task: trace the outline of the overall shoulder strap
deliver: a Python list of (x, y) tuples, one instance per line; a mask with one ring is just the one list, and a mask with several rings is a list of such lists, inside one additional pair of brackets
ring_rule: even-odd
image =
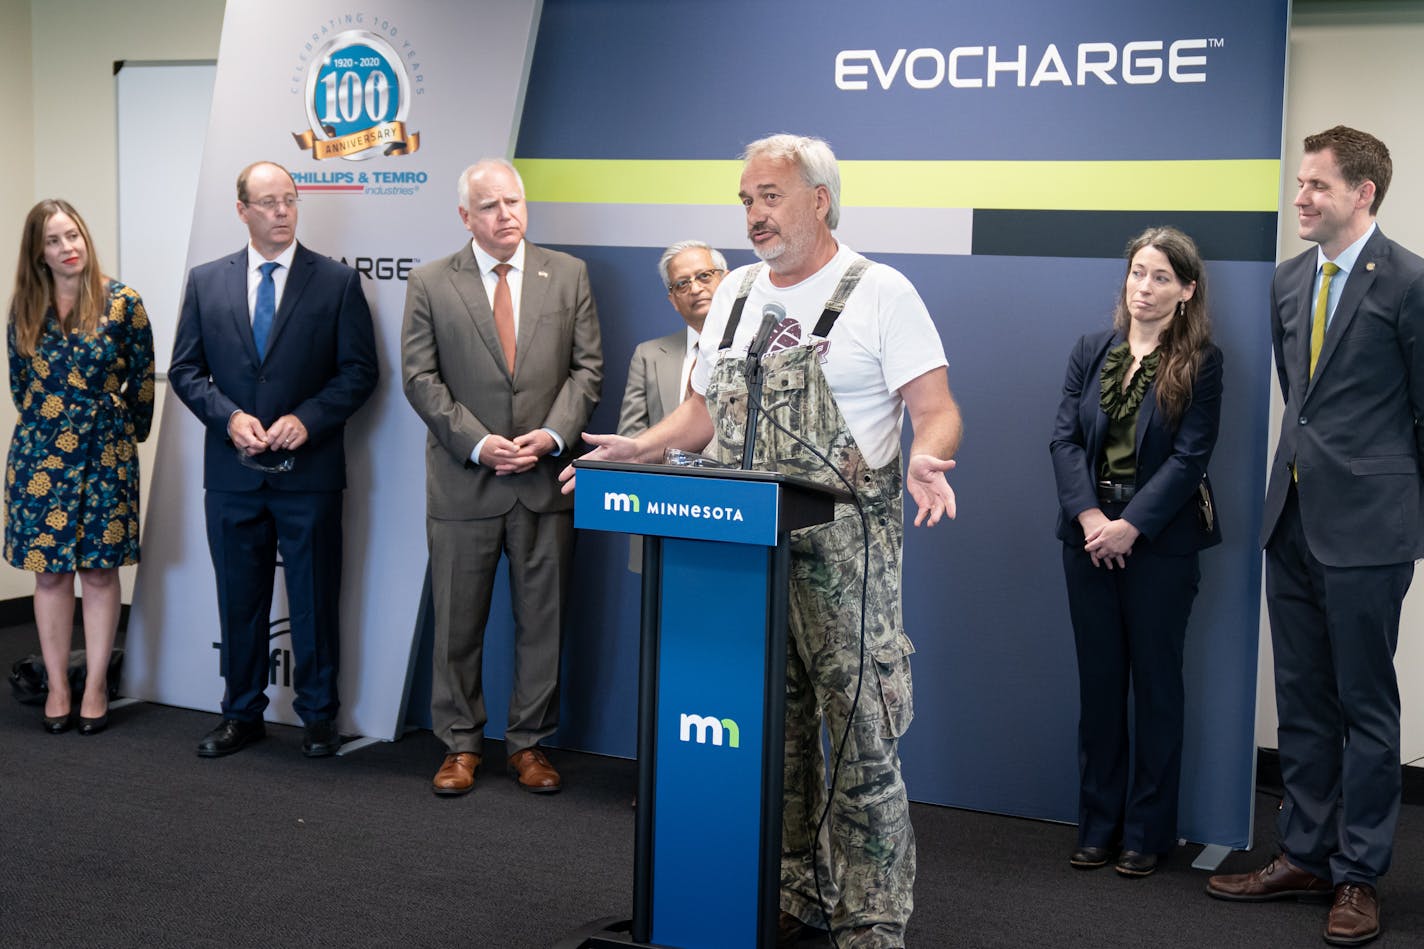
[(842, 276), (832, 297), (827, 303), (812, 333), (814, 337), (827, 338), (834, 324), (844, 309), (847, 300), (858, 284), (862, 276), (871, 265), (871, 261), (864, 258), (857, 258), (846, 270)]
[(736, 298), (732, 307), (723, 337), (718, 348), (724, 350), (729, 348), (734, 338), (748, 296), (757, 277), (765, 264), (757, 263), (750, 268), (744, 276)]

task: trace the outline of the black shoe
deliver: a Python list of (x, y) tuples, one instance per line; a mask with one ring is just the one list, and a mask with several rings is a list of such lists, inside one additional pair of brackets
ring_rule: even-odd
[(234, 753), (265, 736), (265, 727), (262, 721), (248, 722), (225, 717), (218, 726), (210, 732), (200, 741), (197, 752), (199, 757), (220, 757)]
[(335, 754), (343, 742), (332, 719), (310, 722), (304, 726), (304, 737), (302, 745), (302, 754), (310, 758), (327, 757)]
[(50, 734), (61, 734), (69, 730), (73, 725), (74, 717), (72, 711), (61, 716), (44, 716), (42, 720), (43, 727), (46, 732)]
[(78, 734), (85, 736), (90, 736), (98, 734), (106, 729), (108, 722), (108, 712), (96, 718), (80, 717), (79, 721)]
[(1115, 865), (1115, 869), (1119, 874), (1129, 877), (1144, 877), (1153, 873), (1157, 867), (1159, 857), (1155, 854), (1147, 854), (1125, 849), (1119, 857)]
[(1074, 867), (1080, 869), (1095, 869), (1106, 865), (1112, 858), (1112, 848), (1087, 846), (1080, 846), (1070, 854), (1070, 864)]

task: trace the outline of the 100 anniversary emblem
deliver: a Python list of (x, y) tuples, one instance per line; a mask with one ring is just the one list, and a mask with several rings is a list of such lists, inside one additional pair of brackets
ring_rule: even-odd
[(419, 150), (419, 134), (406, 130), (410, 101), (410, 78), (399, 55), (387, 41), (370, 31), (348, 30), (331, 37), (313, 56), (307, 73), (305, 105), (310, 130), (292, 134), (301, 149), (309, 149), (316, 160), (336, 158), (358, 161), (381, 155), (407, 155)]

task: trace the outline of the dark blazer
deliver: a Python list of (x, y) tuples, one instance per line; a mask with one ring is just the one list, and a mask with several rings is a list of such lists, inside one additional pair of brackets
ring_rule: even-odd
[[(585, 264), (574, 257), (527, 243), (513, 378), (508, 370), (472, 246), (467, 242), (458, 252), (411, 271), (408, 283), (402, 335), (402, 376), (405, 395), (428, 429), (426, 456), (427, 515), (438, 519), (465, 520), (504, 515), (518, 502), (537, 513), (572, 509), (572, 497), (561, 494), (556, 476), (567, 464), (599, 399), (603, 373), (600, 330)], [(542, 428), (558, 432), (567, 447), (562, 456), (546, 455), (528, 472), (503, 477), (469, 459), (480, 439), (494, 433), (508, 438)]]
[[(265, 358), (258, 360), (248, 311), (247, 250), (194, 267), (188, 276), (168, 376), (172, 390), (206, 426), (204, 488), (219, 491), (252, 491), (264, 485), (286, 491), (339, 491), (345, 488), (344, 423), (374, 391), (378, 370), (371, 315), (355, 270), (298, 245), (270, 334)], [(295, 467), (289, 472), (270, 476), (242, 465), (227, 435), (228, 419), (238, 409), (256, 417), (266, 427), (285, 414), (294, 414), (308, 430), (308, 441), (295, 451)], [(289, 453), (276, 451), (258, 458), (274, 464)]]
[(1285, 504), (1291, 481), (1290, 463), (1295, 460), (1302, 526), (1312, 554), (1329, 567), (1353, 567), (1410, 562), (1424, 556), (1424, 429), (1424, 260), (1375, 231), (1351, 271), (1330, 322), (1313, 379), (1309, 372), (1310, 330), (1314, 306), (1312, 291), (1318, 253), (1314, 247), (1277, 267), (1272, 286), (1271, 324), (1275, 361), (1285, 407), (1280, 437), (1269, 476), (1260, 541), (1268, 544)]
[(681, 374), (687, 348), (687, 331), (685, 327), (675, 333), (640, 343), (635, 349), (630, 362), (617, 431), (619, 435), (635, 436), (655, 425), (677, 408), (681, 400)]
[[(1136, 429), (1137, 492), (1121, 513), (1143, 535), (1136, 543), (1165, 554), (1187, 554), (1215, 545), (1221, 541), (1220, 524), (1214, 517), (1209, 532), (1200, 523), (1197, 499), (1218, 434), (1222, 381), (1222, 354), (1214, 344), (1207, 349), (1193, 387), (1192, 399), (1174, 432), (1156, 406), (1155, 386), (1148, 388), (1139, 410)], [(1051, 444), (1051, 450), (1060, 506), (1056, 536), (1065, 543), (1081, 547), (1085, 540), (1076, 516), (1099, 505), (1096, 491), (1097, 471), (1109, 422), (1100, 407), (1100, 375), (1107, 352), (1122, 340), (1111, 330), (1080, 337), (1070, 358)]]

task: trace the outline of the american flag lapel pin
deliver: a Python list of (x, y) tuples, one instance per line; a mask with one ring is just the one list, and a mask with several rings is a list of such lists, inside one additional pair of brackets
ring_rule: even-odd
[(1367, 272), (1373, 272), (1376, 266), (1374, 262), (1368, 262), (1365, 268)]

